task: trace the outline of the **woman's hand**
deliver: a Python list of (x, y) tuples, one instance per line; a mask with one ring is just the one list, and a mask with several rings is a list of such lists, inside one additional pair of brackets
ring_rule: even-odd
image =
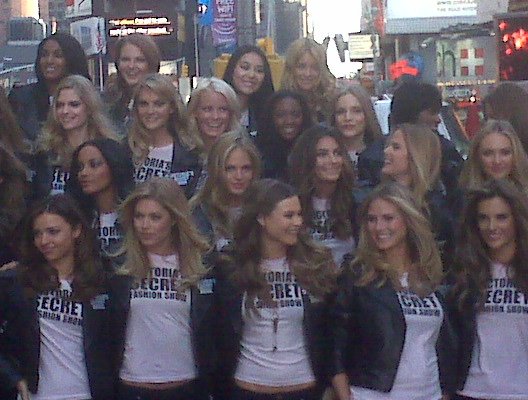
[(334, 389), (336, 396), (338, 400), (353, 400), (347, 375), (345, 373), (341, 373), (336, 375), (332, 379), (332, 385)]
[(29, 388), (28, 390), (27, 382), (23, 379), (18, 382), (16, 386), (19, 396), (20, 400), (31, 400), (30, 395)]
[(19, 263), (16, 261), (12, 261), (10, 262), (5, 264), (0, 267), (0, 272), (3, 271), (5, 271), (13, 269), (17, 267)]

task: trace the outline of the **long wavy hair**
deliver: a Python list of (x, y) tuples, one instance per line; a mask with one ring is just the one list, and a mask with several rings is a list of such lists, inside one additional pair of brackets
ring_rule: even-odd
[(57, 93), (52, 104), (49, 116), (43, 128), (41, 140), (39, 144), (39, 150), (46, 151), (50, 151), (54, 157), (54, 162), (64, 167), (69, 168), (71, 161), (71, 157), (75, 149), (69, 143), (67, 133), (62, 126), (58, 119), (56, 103), (61, 91), (65, 89), (70, 89), (74, 90), (86, 107), (88, 115), (87, 123), (88, 125), (88, 139), (104, 138), (117, 139), (114, 127), (108, 118), (104, 110), (102, 101), (98, 91), (89, 80), (79, 75), (70, 75), (62, 80), (57, 87)]
[(528, 177), (526, 173), (528, 170), (528, 157), (516, 132), (512, 125), (508, 121), (502, 120), (488, 120), (471, 142), (468, 158), (465, 163), (459, 181), (460, 187), (470, 190), (480, 187), (491, 178), (485, 173), (481, 162), (480, 153), (480, 147), (482, 142), (488, 135), (496, 133), (503, 135), (509, 139), (511, 143), (513, 154), (513, 168), (508, 178), (521, 190), (528, 193)]
[(0, 239), (5, 243), (9, 242), (13, 239), (11, 235), (22, 218), (25, 211), (25, 196), (28, 192), (27, 169), (25, 165), (0, 141), (0, 229)]
[[(409, 124), (405, 123), (398, 126), (392, 135), (398, 132), (402, 132), (407, 147), (411, 181), (410, 189), (419, 205), (425, 209), (427, 209), (426, 194), (438, 185), (440, 176), (441, 154), (441, 145), (438, 137), (429, 127), (419, 124)], [(384, 180), (391, 180), (389, 176), (384, 176)]]
[(48, 263), (42, 254), (35, 246), (34, 233), (34, 225), (36, 218), (43, 214), (52, 214), (60, 216), (73, 228), (80, 228), (80, 235), (75, 241), (73, 280), (72, 285), (73, 297), (78, 300), (88, 300), (100, 291), (103, 285), (105, 276), (102, 263), (99, 257), (99, 250), (95, 236), (76, 202), (68, 194), (50, 196), (32, 206), (24, 221), (21, 238), (20, 249), (20, 277), (27, 294), (31, 296), (47, 291), (57, 289), (60, 285), (57, 271)]
[(407, 228), (407, 244), (414, 268), (410, 274), (410, 288), (416, 293), (424, 296), (435, 290), (443, 278), (442, 265), (438, 248), (428, 219), (421, 210), (421, 207), (412, 194), (408, 189), (394, 182), (382, 184), (374, 189), (362, 205), (359, 213), (360, 229), (359, 241), (356, 250), (355, 258), (351, 261), (347, 267), (362, 272), (357, 282), (358, 286), (374, 285), (380, 286), (390, 281), (395, 288), (401, 288), (398, 272), (395, 267), (378, 248), (368, 231), (368, 211), (372, 203), (377, 199), (381, 199), (390, 203), (397, 208), (403, 217)]
[(78, 177), (81, 167), (79, 161), (79, 154), (81, 150), (88, 146), (92, 146), (98, 149), (101, 153), (111, 173), (112, 182), (117, 192), (116, 207), (123, 201), (134, 188), (135, 183), (133, 178), (134, 168), (129, 152), (125, 149), (123, 145), (111, 139), (102, 138), (87, 141), (79, 146), (73, 153), (69, 180), (66, 183), (66, 192), (71, 194), (78, 202), (85, 214), (87, 218), (92, 218), (97, 210), (95, 196), (85, 194), (82, 190)]
[(310, 93), (304, 93), (307, 97), (314, 112), (320, 110), (324, 116), (328, 118), (331, 114), (329, 101), (334, 95), (336, 80), (334, 76), (330, 71), (328, 67), (326, 53), (324, 46), (309, 38), (300, 38), (291, 43), (286, 54), (284, 71), (282, 76), (281, 89), (285, 89), (299, 92), (300, 88), (297, 87), (294, 76), (297, 65), (304, 54), (310, 54), (317, 62), (319, 68), (320, 84)]
[(266, 56), (262, 50), (258, 46), (252, 45), (244, 45), (237, 48), (237, 49), (231, 56), (229, 60), (223, 76), (223, 80), (233, 87), (236, 92), (237, 88), (233, 85), (233, 77), (235, 68), (240, 58), (249, 53), (257, 54), (262, 59), (264, 70), (264, 79), (259, 89), (249, 97), (249, 107), (255, 110), (256, 112), (257, 119), (260, 119), (266, 101), (274, 91), (270, 66)]
[(209, 218), (215, 232), (225, 237), (232, 237), (233, 233), (233, 222), (230, 216), (230, 207), (226, 200), (230, 197), (225, 182), (226, 162), (234, 150), (239, 149), (243, 151), (248, 155), (251, 162), (254, 180), (259, 179), (261, 166), (260, 155), (252, 140), (247, 134), (243, 128), (238, 131), (229, 132), (221, 136), (211, 149), (208, 156), (207, 169), (207, 177), (203, 187), (190, 201), (191, 209), (201, 205)]
[(122, 48), (128, 44), (133, 45), (140, 49), (148, 65), (148, 73), (159, 73), (161, 62), (161, 53), (159, 48), (155, 41), (150, 36), (139, 33), (134, 33), (120, 38), (116, 43), (114, 51), (114, 57), (117, 73), (110, 76), (105, 91), (105, 95), (112, 107), (114, 107), (119, 104), (127, 104), (132, 97), (133, 91), (126, 83), (119, 72), (119, 65)]
[(198, 149), (204, 158), (206, 158), (203, 137), (198, 127), (197, 116), (197, 112), (200, 106), (201, 99), (209, 93), (218, 93), (224, 96), (228, 104), (230, 115), (230, 122), (227, 131), (238, 131), (241, 127), (240, 121), (241, 117), (240, 105), (235, 91), (229, 84), (222, 80), (214, 77), (202, 79), (192, 93), (188, 105), (187, 110), (189, 121), (189, 134), (193, 143), (193, 147)]
[(338, 238), (345, 239), (352, 235), (355, 221), (355, 204), (353, 196), (354, 180), (354, 174), (352, 165), (347, 155), (346, 149), (342, 140), (342, 135), (335, 129), (325, 127), (321, 125), (317, 125), (303, 133), (296, 141), (289, 158), (289, 173), (290, 181), (298, 190), (301, 202), (304, 222), (310, 226), (312, 222), (313, 207), (312, 199), (316, 192), (316, 181), (315, 168), (317, 156), (317, 145), (320, 140), (327, 137), (332, 138), (338, 143), (343, 160), (342, 171), (330, 200), (332, 216), (334, 222), (332, 227)]
[(337, 102), (343, 97), (347, 95), (353, 95), (358, 101), (365, 116), (365, 130), (363, 134), (363, 140), (366, 146), (384, 137), (383, 136), (381, 128), (377, 118), (375, 112), (370, 96), (362, 86), (358, 85), (351, 85), (340, 89), (339, 88), (333, 99), (331, 105), (331, 114), (329, 122), (331, 126), (336, 126), (336, 114)]
[(199, 233), (193, 221), (184, 192), (175, 181), (168, 179), (155, 177), (138, 185), (122, 204), (120, 208), (120, 220), (126, 233), (119, 254), (125, 254), (126, 258), (119, 273), (130, 275), (138, 280), (150, 277), (152, 268), (147, 251), (141, 243), (134, 228), (134, 217), (136, 206), (141, 199), (149, 199), (155, 201), (170, 213), (173, 222), (172, 229), (172, 239), (179, 257), (184, 286), (194, 285), (208, 272), (202, 261), (202, 257), (209, 249), (209, 244)]
[[(271, 179), (263, 179), (255, 182), (247, 193), (247, 198), (252, 200), (245, 202), (242, 213), (235, 226), (234, 235), (234, 251), (232, 263), (236, 266), (231, 275), (236, 286), (242, 291), (247, 291), (250, 299), (260, 294), (265, 296), (266, 282), (260, 265), (263, 258), (261, 245), (262, 227), (258, 221), (259, 217), (271, 214), (279, 202), (298, 195), (293, 187), (280, 181)], [(335, 289), (335, 266), (329, 250), (311, 240), (306, 232), (300, 232), (298, 242), (288, 249), (287, 257), (291, 270), (302, 286), (315, 296), (326, 296)]]
[(511, 182), (503, 179), (486, 182), (483, 186), (470, 191), (467, 196), (465, 206), (460, 218), (456, 255), (457, 278), (455, 288), (458, 299), (458, 306), (462, 309), (475, 306), (470, 302), (477, 294), (478, 304), (481, 308), (485, 304), (487, 290), (491, 275), (490, 269), (492, 262), (486, 245), (479, 230), (479, 206), (483, 201), (498, 198), (507, 203), (510, 209), (515, 226), (515, 239), (516, 245), (515, 254), (510, 266), (513, 271), (512, 277), (515, 284), (523, 293), (528, 294), (528, 266), (526, 262), (528, 258), (528, 200), (525, 192), (521, 191)]
[(525, 151), (528, 153), (528, 114), (526, 111), (528, 108), (528, 92), (514, 82), (501, 82), (498, 86), (491, 91), (483, 100), (483, 104), (486, 114), (486, 118), (506, 120), (511, 124), (517, 133)]
[(163, 101), (169, 103), (172, 110), (173, 111), (169, 118), (167, 129), (173, 138), (176, 145), (184, 146), (191, 150), (195, 148), (193, 138), (189, 135), (188, 121), (183, 103), (177, 90), (173, 85), (169, 77), (159, 74), (149, 74), (142, 79), (137, 85), (134, 92), (132, 113), (133, 121), (127, 138), (129, 146), (132, 152), (133, 159), (136, 166), (142, 164), (148, 155), (149, 149), (152, 145), (152, 140), (151, 135), (145, 128), (139, 117), (138, 110), (139, 97), (143, 90), (151, 90)]
[(24, 134), (18, 123), (17, 119), (10, 105), (3, 87), (0, 87), (0, 142), (9, 150), (16, 153), (23, 153), (29, 150), (27, 145), (24, 141)]

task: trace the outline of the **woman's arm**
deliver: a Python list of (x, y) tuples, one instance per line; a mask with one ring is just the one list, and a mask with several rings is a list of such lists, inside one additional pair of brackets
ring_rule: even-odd
[(342, 373), (335, 375), (332, 379), (332, 385), (335, 391), (338, 400), (353, 400), (351, 393), (350, 388), (349, 382), (346, 373)]

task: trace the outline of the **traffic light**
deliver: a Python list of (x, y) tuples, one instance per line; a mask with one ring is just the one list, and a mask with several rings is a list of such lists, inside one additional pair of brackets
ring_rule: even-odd
[(528, 15), (524, 14), (520, 15), (513, 15), (499, 16), (496, 21), (497, 22), (498, 42), (499, 72), (500, 80), (509, 81), (528, 80)]

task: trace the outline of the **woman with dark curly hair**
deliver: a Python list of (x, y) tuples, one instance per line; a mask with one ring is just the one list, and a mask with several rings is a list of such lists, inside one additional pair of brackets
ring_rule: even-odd
[(114, 381), (111, 358), (112, 350), (107, 307), (106, 278), (95, 239), (78, 206), (69, 196), (62, 194), (48, 197), (33, 207), (25, 220), (21, 241), (21, 256), (17, 267), (0, 272), (0, 323), (2, 327), (2, 345), (0, 349), (0, 388), (5, 389), (16, 388), (22, 400), (59, 398), (78, 399), (108, 400), (114, 397)]
[(51, 103), (51, 99), (57, 95), (56, 91), (59, 83), (64, 77), (71, 75), (81, 75), (90, 80), (86, 56), (79, 42), (71, 35), (61, 32), (57, 32), (42, 40), (38, 47), (35, 65), (35, 72), (38, 82), (15, 88), (9, 93), (9, 99), (24, 134), (25, 139), (34, 144), (39, 137), (42, 126), (47, 118)]
[(263, 114), (262, 124), (255, 140), (258, 148), (262, 155), (263, 165), (263, 177), (268, 178), (282, 179), (287, 180), (287, 159), (296, 140), (303, 131), (313, 126), (314, 122), (314, 118), (306, 100), (302, 95), (291, 91), (282, 90), (274, 93), (269, 99)]
[(221, 275), (226, 277), (217, 287), (221, 309), (219, 319), (223, 324), (218, 336), (220, 341), (223, 381), (227, 386), (223, 396), (228, 399), (299, 399), (314, 400), (319, 398), (326, 382), (326, 363), (329, 358), (326, 330), (328, 325), (327, 301), (334, 288), (335, 266), (327, 249), (312, 242), (302, 230), (302, 213), (299, 198), (294, 188), (280, 181), (265, 179), (256, 182), (247, 195), (252, 201), (246, 203), (234, 230), (233, 252)]
[(266, 57), (262, 50), (258, 47), (253, 45), (245, 45), (239, 47), (231, 56), (227, 65), (223, 78), (226, 82), (232, 86), (237, 94), (238, 99), (241, 107), (241, 124), (247, 128), (248, 132), (257, 132), (265, 103), (274, 90), (272, 79), (270, 66)]
[(66, 185), (66, 191), (74, 196), (79, 203), (87, 219), (95, 230), (103, 252), (114, 247), (121, 241), (122, 234), (118, 219), (118, 207), (133, 189), (135, 184), (133, 178), (134, 169), (131, 157), (127, 149), (117, 142), (111, 139), (96, 139), (85, 142), (78, 147), (72, 156), (71, 175)]
[(528, 397), (528, 377), (522, 372), (528, 368), (528, 271), (526, 261), (528, 257), (528, 202), (525, 194), (507, 180), (489, 182), (469, 193), (464, 210), (461, 216), (456, 262), (458, 273), (455, 289), (460, 341), (460, 356), (456, 364), (459, 368), (457, 386), (459, 399), (523, 399)]
[(298, 188), (305, 224), (309, 230), (313, 239), (322, 243), (332, 251), (336, 265), (340, 266), (344, 255), (353, 251), (355, 247), (356, 209), (353, 193), (354, 183), (354, 174), (352, 164), (347, 156), (342, 135), (337, 130), (318, 125), (307, 130), (298, 138), (291, 152), (289, 162), (290, 182)]

